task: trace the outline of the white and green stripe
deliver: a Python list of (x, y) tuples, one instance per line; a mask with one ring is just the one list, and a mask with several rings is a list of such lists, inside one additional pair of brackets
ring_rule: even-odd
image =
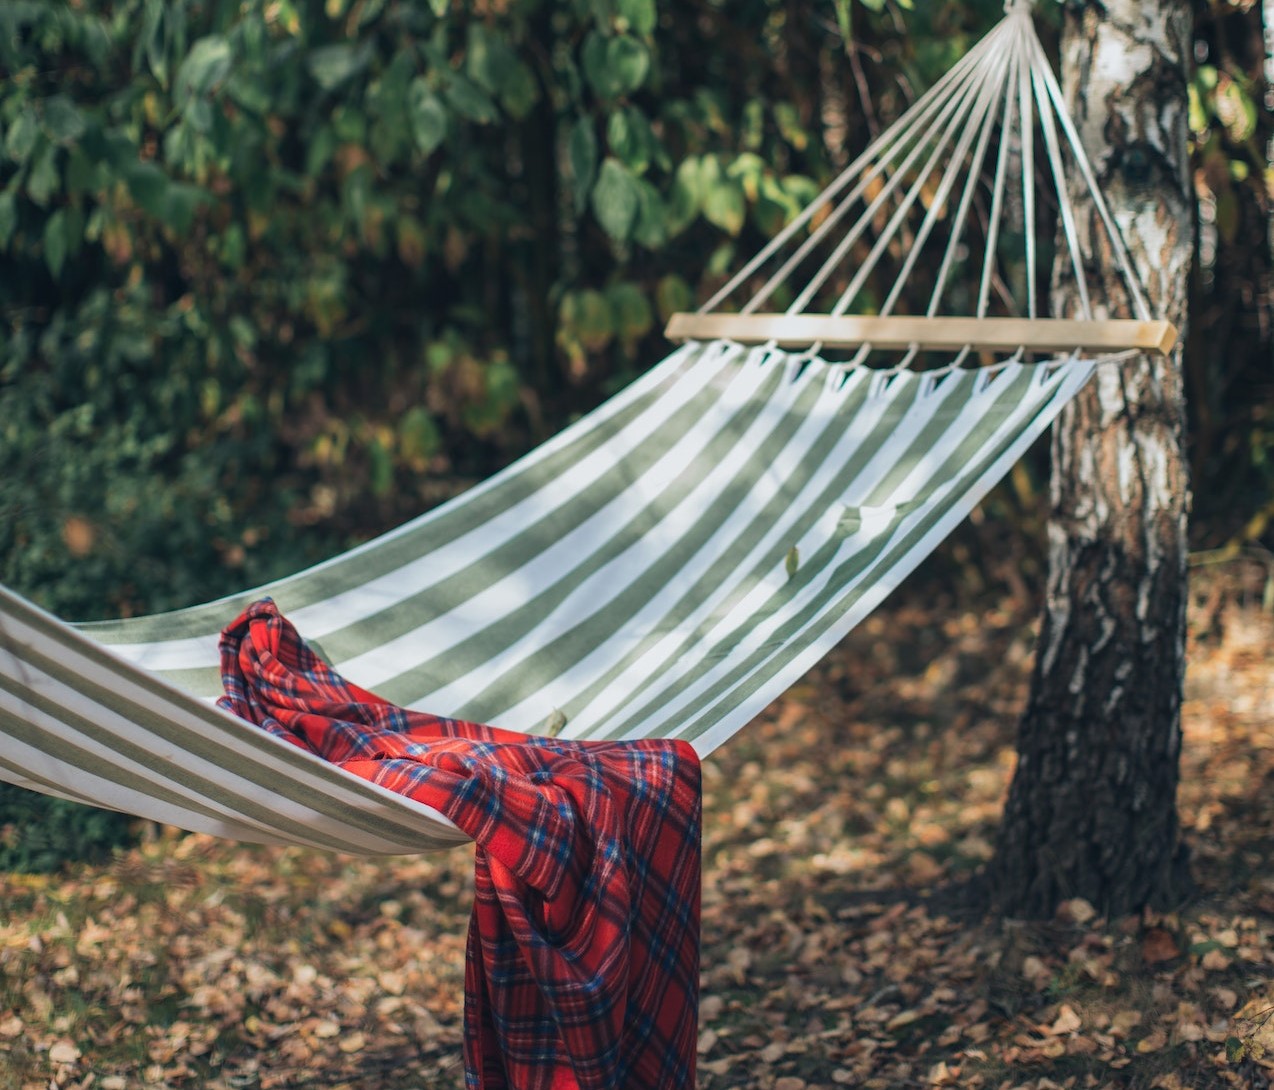
[[(464, 838), (438, 814), (367, 784), (216, 709), (219, 631), (246, 603), (268, 594), (344, 676), (401, 704), (531, 732), (557, 709), (567, 716), (564, 736), (577, 738), (684, 737), (705, 755), (739, 729), (846, 634), (972, 509), (1088, 378), (1094, 362), (1074, 359), (1033, 366), (1010, 362), (994, 370), (884, 373), (794, 354), (721, 343), (686, 346), (611, 401), (482, 486), (379, 539), (308, 571), (221, 601), (163, 615), (69, 628), (7, 592), (0, 592), (0, 779), (239, 839), (307, 844), (361, 852), (402, 852), (444, 847)], [(785, 562), (795, 546), (800, 562), (789, 578)]]

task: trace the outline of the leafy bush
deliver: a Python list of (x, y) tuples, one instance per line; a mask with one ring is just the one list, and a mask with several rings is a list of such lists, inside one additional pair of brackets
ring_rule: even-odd
[[(902, 0), (758, 1), (689, 5), (643, 0), (524, 0), (463, 4), (440, 0), (249, 0), (229, 5), (192, 0), (2, 0), (0, 13), (0, 415), (0, 580), (64, 616), (87, 619), (179, 607), (292, 571), (395, 524), (497, 468), (662, 356), (661, 322), (704, 296), (794, 213), (884, 123), (955, 60), (1001, 11), (1001, 0), (914, 5)], [(1201, 86), (1196, 131), (1208, 156), (1234, 159), (1247, 130), (1229, 115), (1247, 110), (1240, 72)], [(1259, 501), (1273, 460), (1265, 439), (1242, 450), (1211, 448), (1207, 461), (1242, 486), (1246, 510)], [(1271, 399), (1214, 393), (1210, 420), (1264, 419)]]
[[(192, 0), (5, 0), (0, 14), (0, 244), (0, 580), (65, 616), (86, 619), (176, 607), (279, 575), (392, 525), (501, 465), (663, 353), (657, 327), (796, 211), (834, 158), (820, 137), (823, 83), (850, 86), (848, 59), (833, 23), (788, 21), (786, 8), (759, 0), (700, 11), (642, 0), (462, 4), (351, 0), (277, 0), (215, 5)], [(854, 8), (856, 33), (898, 52), (902, 42), (877, 4)], [(73, 811), (58, 805), (20, 843), (69, 846)], [(868, 127), (848, 114), (837, 137), (861, 146)], [(8, 791), (0, 808), (19, 827), (33, 814)], [(113, 819), (83, 817), (86, 846)], [(986, 20), (958, 15), (961, 33), (976, 34)], [(894, 110), (904, 97), (890, 88), (876, 108)], [(960, 34), (936, 48), (955, 56)]]
[(50, 798), (0, 783), (0, 871), (46, 872), (56, 870), (69, 859), (91, 861), (108, 856), (111, 850), (132, 841), (137, 820), (114, 812), (91, 808), (63, 800)]

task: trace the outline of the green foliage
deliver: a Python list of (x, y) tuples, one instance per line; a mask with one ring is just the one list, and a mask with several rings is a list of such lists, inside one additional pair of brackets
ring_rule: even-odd
[[(850, 85), (845, 52), (833, 29), (813, 21), (793, 27), (776, 4), (754, 0), (697, 13), (653, 0), (475, 5), (378, 0), (251, 0), (233, 5), (180, 0), (8, 0), (0, 12), (0, 252), (0, 580), (64, 615), (83, 619), (182, 606), (276, 576), (401, 521), (448, 493), (449, 481), (485, 475), (663, 353), (657, 324), (714, 286), (732, 252), (721, 240), (758, 245), (787, 219), (841, 151), (818, 140), (819, 69), (775, 59), (821, 52)], [(904, 53), (904, 40), (864, 8), (857, 35), (882, 27)], [(869, 132), (854, 122), (848, 135), (860, 147)], [(902, 105), (890, 90), (880, 108)]]
[(106, 857), (112, 849), (132, 842), (136, 820), (114, 812), (90, 808), (58, 799), (52, 799), (0, 783), (0, 871), (50, 872), (73, 860), (91, 861)]
[(1236, 549), (1246, 544), (1274, 545), (1274, 390), (1270, 380), (1271, 329), (1274, 325), (1274, 225), (1270, 202), (1274, 189), (1274, 117), (1269, 110), (1259, 5), (1244, 9), (1215, 0), (1202, 8), (1197, 26), (1199, 58), (1189, 92), (1195, 187), (1199, 200), (1199, 262), (1191, 308), (1191, 343), (1187, 353), (1188, 405), (1190, 410), (1197, 537), (1201, 544)]
[[(209, 6), (189, 0), (101, 0), (81, 5), (29, 0), (0, 7), (0, 61), (10, 76), (0, 88), (0, 312), (0, 578), (63, 614), (86, 618), (177, 606), (271, 577), (411, 515), (440, 494), (432, 479), (485, 474), (660, 353), (657, 322), (713, 285), (732, 253), (722, 238), (756, 246), (792, 216), (831, 164), (817, 131), (818, 73), (787, 71), (774, 59), (790, 48), (821, 51), (844, 69), (844, 48), (831, 27), (811, 23), (796, 34), (773, 4), (755, 0), (698, 18), (650, 0), (555, 5), (519, 0), (488, 9), (468, 5), (299, 0)], [(863, 8), (856, 35), (889, 24)]]
[[(395, 524), (512, 458), (662, 355), (661, 323), (702, 298), (801, 208), (827, 179), (969, 47), (1001, 12), (1001, 0), (914, 5), (891, 0), (840, 0), (795, 7), (762, 0), (691, 6), (653, 0), (508, 0), (480, 5), (400, 0), (256, 0), (217, 5), (185, 0), (0, 1), (0, 348), (0, 580), (65, 616), (89, 618), (176, 607), (278, 576)], [(1216, 84), (1198, 93), (1202, 148), (1218, 118), (1232, 184), (1248, 193), (1264, 172), (1250, 128), (1251, 87), (1218, 63)]]

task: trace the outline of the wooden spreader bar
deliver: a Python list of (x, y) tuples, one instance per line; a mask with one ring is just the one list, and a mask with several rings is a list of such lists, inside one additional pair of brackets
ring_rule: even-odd
[(1179, 331), (1169, 321), (938, 317), (886, 317), (767, 313), (675, 313), (667, 324), (666, 335), (672, 341), (729, 339), (740, 343), (773, 344), (786, 348), (803, 348), (817, 343), (830, 348), (851, 348), (869, 344), (880, 350), (958, 350), (967, 347), (977, 350), (1012, 352), (1019, 348), (1029, 351), (1068, 352), (1077, 349), (1093, 352), (1135, 350), (1163, 355), (1173, 350)]

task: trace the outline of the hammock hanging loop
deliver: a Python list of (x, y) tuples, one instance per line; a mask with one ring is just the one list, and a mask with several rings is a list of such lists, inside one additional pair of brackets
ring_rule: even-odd
[[(1004, 0), (1005, 18), (775, 236), (695, 314), (674, 315), (666, 332), (671, 340), (729, 340), (803, 348), (813, 343), (907, 353), (905, 367), (921, 353), (948, 350), (953, 341), (968, 352), (1001, 354), (1010, 345), (1034, 353), (1079, 350), (1100, 359), (1127, 351), (1171, 352), (1178, 332), (1166, 322), (1155, 322), (1119, 231), (1102, 194), (1032, 21), (1035, 0)], [(1102, 279), (1082, 240), (1086, 229), (1073, 190), (1079, 190), (1096, 214), (1093, 229), (1106, 235), (1116, 273), (1125, 287), (1131, 315), (1121, 318), (1099, 304)], [(1047, 288), (1041, 241), (1055, 226), (1042, 212), (1055, 208), (1058, 267), (1074, 291), (1066, 312), (1047, 317), (1040, 303)]]

